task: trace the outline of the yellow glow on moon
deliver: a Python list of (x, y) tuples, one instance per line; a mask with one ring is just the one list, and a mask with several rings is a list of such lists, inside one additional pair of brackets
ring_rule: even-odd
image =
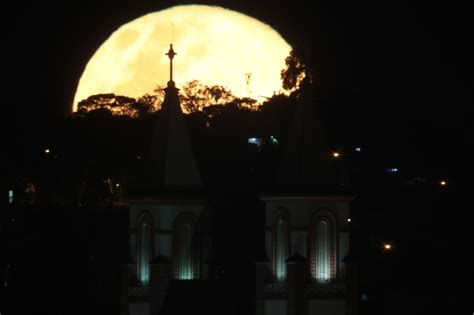
[[(236, 97), (251, 97), (260, 101), (281, 89), (280, 71), (285, 68), (285, 58), (289, 55), (291, 47), (277, 32), (268, 25), (246, 15), (216, 6), (194, 5), (181, 5), (157, 12), (148, 14), (121, 26), (102, 44), (89, 61), (80, 79), (74, 100), (73, 110), (76, 111), (78, 102), (92, 95), (104, 93), (112, 93), (136, 98), (154, 90), (158, 84), (164, 86), (169, 79), (169, 58), (164, 54), (168, 51), (171, 40), (171, 25), (174, 25), (173, 46), (178, 55), (173, 60), (174, 74), (173, 78), (178, 87), (192, 80), (198, 80), (205, 85), (221, 85), (230, 89)], [(245, 76), (251, 72), (249, 84)]]

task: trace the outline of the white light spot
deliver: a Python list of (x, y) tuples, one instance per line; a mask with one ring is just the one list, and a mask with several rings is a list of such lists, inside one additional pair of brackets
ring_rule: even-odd
[(8, 203), (11, 203), (9, 204), (13, 203), (14, 199), (14, 194), (13, 190), (9, 190), (8, 195)]

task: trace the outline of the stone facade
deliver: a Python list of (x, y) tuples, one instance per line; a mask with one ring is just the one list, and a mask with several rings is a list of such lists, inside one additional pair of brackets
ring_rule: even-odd
[[(357, 298), (357, 271), (353, 265), (342, 260), (349, 254), (349, 228), (347, 219), (349, 218), (349, 202), (354, 198), (351, 196), (261, 196), (265, 203), (266, 255), (270, 258), (268, 262), (260, 262), (257, 265), (256, 315), (268, 315), (277, 313), (283, 315), (356, 314), (354, 302)], [(285, 281), (281, 282), (276, 276), (276, 262), (275, 255), (278, 245), (275, 239), (275, 218), (281, 217), (284, 212), (289, 229), (288, 238), (285, 243), (290, 244), (288, 254), (286, 258), (286, 270)], [(328, 250), (329, 264), (329, 279), (318, 279), (316, 273), (318, 262), (318, 238), (317, 221), (322, 218), (329, 221), (329, 246)]]
[[(199, 199), (187, 200), (181, 198), (175, 199), (129, 200), (129, 240), (131, 263), (122, 267), (122, 315), (137, 315), (158, 314), (165, 299), (170, 280), (180, 280), (179, 269), (179, 246), (177, 238), (177, 231), (181, 224), (192, 224), (192, 245), (191, 249), (192, 261), (192, 276), (190, 280), (205, 279), (207, 272), (201, 265), (207, 265), (201, 260), (207, 260), (206, 256), (200, 254), (201, 249), (206, 246), (205, 242), (200, 242), (204, 239), (198, 236), (199, 218), (204, 208), (204, 201)], [(144, 212), (152, 219), (151, 243), (149, 269), (149, 282), (145, 283), (140, 280), (141, 272), (137, 263), (140, 263), (139, 250), (139, 222)], [(208, 253), (207, 249), (201, 252)]]

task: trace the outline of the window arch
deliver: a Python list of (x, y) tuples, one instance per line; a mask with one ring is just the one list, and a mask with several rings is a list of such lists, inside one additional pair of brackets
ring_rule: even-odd
[(197, 279), (199, 276), (198, 256), (195, 235), (195, 228), (197, 220), (194, 214), (190, 213), (182, 213), (176, 217), (173, 226), (174, 235), (173, 240), (173, 257), (175, 278), (181, 280), (186, 280)]
[(286, 264), (285, 262), (288, 257), (289, 253), (289, 219), (287, 211), (284, 209), (280, 209), (275, 212), (273, 222), (273, 270), (274, 278), (279, 282), (285, 281), (286, 277)]
[(313, 217), (311, 221), (310, 246), (311, 250), (311, 273), (313, 278), (318, 282), (323, 283), (332, 281), (336, 276), (336, 254), (337, 256), (336, 247), (336, 222), (334, 216), (328, 211), (318, 211)]
[(148, 286), (150, 279), (150, 268), (149, 264), (153, 256), (153, 224), (152, 215), (147, 211), (143, 211), (139, 216), (137, 223), (137, 277), (139, 285), (144, 286)]

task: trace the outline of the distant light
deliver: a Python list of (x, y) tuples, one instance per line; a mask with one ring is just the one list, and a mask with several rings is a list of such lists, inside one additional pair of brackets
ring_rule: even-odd
[(17, 219), (13, 218), (12, 217), (11, 222), (15, 222), (16, 220)]
[(8, 203), (13, 203), (14, 199), (14, 194), (13, 190), (9, 190), (8, 195)]
[(367, 301), (368, 299), (368, 298), (367, 294), (363, 294), (362, 293), (361, 298), (363, 301)]
[(140, 161), (141, 157), (142, 156), (137, 156), (137, 160), (138, 158)]
[(120, 184), (118, 183), (114, 186), (119, 187), (120, 187)]
[(279, 144), (279, 142), (275, 137), (271, 136), (270, 137), (272, 144), (277, 145)]
[(362, 151), (362, 148), (361, 147), (357, 147), (356, 146), (355, 151), (360, 152)]
[(442, 186), (446, 186), (447, 184), (447, 182), (443, 180), (442, 182), (441, 180), (439, 184)]
[(386, 172), (391, 173), (396, 173), (400, 170), (397, 168), (390, 168), (386, 170), (388, 171)]
[(333, 152), (332, 155), (334, 158), (339, 158), (340, 157), (340, 153), (336, 152)]
[(385, 251), (389, 251), (393, 249), (393, 246), (391, 244), (387, 243), (383, 245), (383, 247)]
[(47, 154), (49, 154), (51, 152), (50, 149), (46, 149), (43, 151)]
[(254, 144), (258, 146), (256, 147), (260, 147), (262, 142), (262, 139), (260, 138), (250, 137), (252, 138), (248, 138), (248, 143), (250, 144)]
[(351, 222), (351, 218), (349, 218), (348, 217), (347, 222)]

